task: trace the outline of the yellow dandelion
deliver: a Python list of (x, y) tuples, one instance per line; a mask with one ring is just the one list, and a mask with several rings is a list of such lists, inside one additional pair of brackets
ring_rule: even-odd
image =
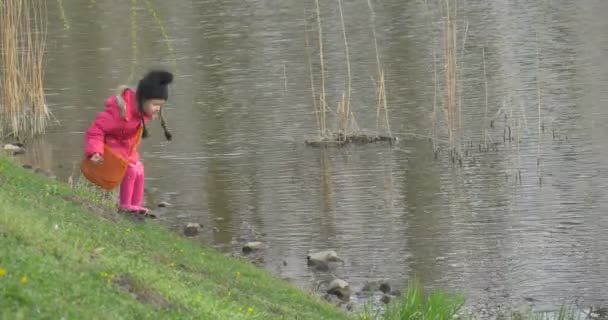
[(0, 277), (2, 277), (6, 275), (7, 274), (7, 270), (3, 268), (0, 268)]
[(20, 280), (20, 281), (22, 284), (26, 284), (28, 282), (28, 278), (26, 276), (22, 276)]
[(237, 270), (236, 275), (237, 278), (240, 277), (241, 273), (238, 271)]
[(184, 249), (180, 249), (179, 251), (180, 253), (184, 253)]
[(102, 272), (100, 273), (101, 277), (106, 278), (108, 277), (108, 273), (106, 272)]
[(172, 261), (170, 264), (170, 267), (174, 267), (175, 265), (176, 264)]
[(253, 313), (254, 309), (251, 307), (250, 307), (247, 309), (248, 313)]

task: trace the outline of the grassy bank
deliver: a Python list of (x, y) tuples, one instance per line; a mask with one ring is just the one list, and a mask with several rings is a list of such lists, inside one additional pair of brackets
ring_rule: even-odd
[[(268, 272), (243, 261), (227, 257), (213, 249), (207, 248), (180, 236), (155, 223), (138, 224), (117, 215), (112, 209), (104, 207), (97, 196), (86, 191), (72, 188), (20, 167), (0, 155), (0, 319), (347, 319), (370, 320), (418, 319), (451, 320), (457, 313), (464, 319), (475, 319), (460, 313), (465, 298), (441, 291), (425, 292), (417, 282), (411, 280), (402, 297), (392, 301), (382, 313), (367, 307), (353, 315), (348, 315), (319, 298), (301, 291), (286, 282), (275, 278)], [(512, 314), (503, 318), (520, 319), (549, 319), (544, 314)], [(561, 320), (575, 319), (570, 309), (562, 308), (554, 318)]]
[(253, 319), (348, 319), (347, 315), (332, 306), (306, 294), (250, 264), (226, 257), (214, 250), (203, 247), (168, 231), (155, 223), (138, 224), (120, 218), (111, 212), (91, 205), (86, 192), (78, 195), (71, 188), (23, 169), (0, 156), (0, 319)]

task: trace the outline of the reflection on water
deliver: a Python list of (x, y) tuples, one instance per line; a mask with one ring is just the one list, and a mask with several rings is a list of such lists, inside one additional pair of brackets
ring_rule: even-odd
[[(306, 267), (305, 256), (311, 250), (333, 248), (347, 261), (334, 272), (358, 287), (371, 278), (388, 278), (398, 287), (415, 274), (428, 286), (462, 290), (472, 304), (533, 304), (541, 310), (576, 300), (583, 305), (607, 303), (608, 260), (604, 249), (608, 243), (607, 194), (606, 136), (608, 68), (605, 13), (608, 3), (602, 0), (521, 2), (467, 0), (459, 5), (460, 29), (468, 27), (463, 60), (463, 137), (466, 153), (461, 166), (450, 163), (444, 155), (435, 160), (432, 143), (423, 137), (430, 133), (434, 90), (432, 48), (440, 53), (439, 14), (430, 2), (386, 0), (375, 2), (379, 50), (386, 69), (386, 87), (393, 131), (401, 133), (397, 148), (379, 145), (325, 150), (304, 147), (303, 140), (316, 133), (304, 40), (304, 13), (312, 15), (314, 2), (208, 1), (171, 3), (153, 1), (171, 37), (177, 60), (173, 61), (146, 7), (138, 8), (137, 57), (133, 58), (128, 4), (116, 5), (87, 1), (64, 3), (68, 30), (57, 14), (51, 14), (47, 84), (49, 104), (62, 125), (52, 129), (30, 157), (66, 180), (81, 156), (83, 133), (112, 89), (128, 78), (133, 65), (138, 75), (154, 64), (177, 65), (176, 84), (172, 90), (167, 115), (176, 139), (164, 143), (160, 126), (152, 125), (152, 137), (142, 144), (148, 186), (170, 194), (173, 205), (163, 222), (174, 228), (194, 220), (207, 226), (200, 242), (226, 247), (243, 235), (244, 225), (253, 226), (266, 244), (263, 266), (307, 289), (314, 274)], [(374, 77), (376, 64), (367, 3), (343, 3), (351, 55), (354, 111), (361, 128), (375, 129)], [(337, 3), (325, 2), (322, 7), (328, 97), (333, 108), (346, 85), (346, 66)], [(485, 57), (488, 87), (488, 119), (484, 120), (485, 108), (482, 49)], [(479, 152), (484, 141), (497, 149)], [(444, 61), (438, 55), (436, 64), (441, 72)]]

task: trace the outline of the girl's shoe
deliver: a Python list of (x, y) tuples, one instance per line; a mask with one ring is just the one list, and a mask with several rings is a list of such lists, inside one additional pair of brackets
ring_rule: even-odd
[(149, 209), (144, 207), (133, 207), (137, 212), (141, 216), (154, 219), (158, 217)]
[(137, 210), (131, 207), (125, 208), (126, 207), (122, 207), (118, 209), (119, 213), (124, 215), (129, 218), (133, 219), (136, 222), (144, 222), (145, 217)]

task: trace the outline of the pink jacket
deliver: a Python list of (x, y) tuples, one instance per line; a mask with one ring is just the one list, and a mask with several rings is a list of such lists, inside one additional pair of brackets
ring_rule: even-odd
[[(123, 101), (119, 101), (116, 96), (111, 96), (106, 99), (105, 104), (106, 109), (99, 113), (85, 134), (85, 143), (84, 152), (86, 157), (90, 157), (93, 153), (98, 153), (103, 156), (104, 143), (113, 150), (127, 158), (132, 163), (139, 161), (139, 157), (138, 148), (134, 148), (132, 153), (129, 157), (128, 154), (136, 140), (136, 134), (141, 124), (141, 113), (138, 109), (136, 100), (135, 91), (129, 88), (121, 87), (119, 91)], [(146, 123), (151, 119), (147, 115), (143, 117)]]

